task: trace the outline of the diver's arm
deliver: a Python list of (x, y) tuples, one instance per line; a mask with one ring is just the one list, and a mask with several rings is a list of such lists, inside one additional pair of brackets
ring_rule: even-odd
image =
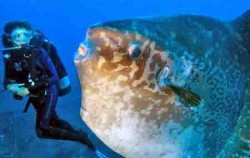
[(56, 47), (52, 44), (48, 42), (44, 43), (49, 46), (46, 47), (49, 47), (48, 53), (57, 70), (57, 72), (59, 79), (58, 85), (60, 90), (59, 93), (60, 96), (62, 96), (69, 93), (71, 90), (71, 85), (70, 80), (65, 67), (60, 58), (57, 51)]
[(56, 69), (52, 61), (45, 50), (43, 49), (41, 49), (40, 59), (41, 63), (46, 69), (49, 74), (50, 78), (47, 79), (47, 84), (56, 84), (58, 81), (59, 80)]
[(58, 54), (58, 52), (56, 48), (53, 44), (49, 43), (48, 42), (50, 49), (48, 53), (57, 70), (58, 72), (58, 76), (60, 79), (66, 76), (68, 76), (67, 72), (64, 65), (63, 64)]
[(4, 74), (3, 83), (2, 83), (5, 90), (12, 90), (15, 85), (18, 85), (15, 80), (11, 79), (10, 74), (11, 69), (10, 65), (9, 61), (10, 62), (9, 56), (10, 57), (6, 52), (6, 55), (4, 51), (3, 55), (4, 67)]
[(11, 79), (10, 80), (9, 71), (10, 70), (8, 66), (8, 61), (4, 56), (4, 74), (3, 85), (4, 89), (9, 91), (14, 94), (20, 95), (21, 96), (25, 96), (30, 93), (29, 92), (28, 89), (23, 86), (26, 84), (22, 83), (16, 83), (16, 81)]

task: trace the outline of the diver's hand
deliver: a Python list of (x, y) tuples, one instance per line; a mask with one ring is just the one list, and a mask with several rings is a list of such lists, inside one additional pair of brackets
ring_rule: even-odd
[(23, 97), (24, 96), (28, 95), (29, 93), (28, 89), (22, 86), (26, 85), (23, 83), (14, 83), (12, 84), (8, 84), (7, 87), (7, 91), (8, 89), (11, 93), (16, 94)]
[(16, 94), (23, 97), (26, 96), (30, 93), (28, 89), (29, 88), (21, 87), (17, 90)]
[(13, 93), (17, 93), (16, 92), (20, 87), (26, 85), (23, 83), (11, 83), (13, 84), (8, 84), (7, 86), (7, 90), (8, 90)]

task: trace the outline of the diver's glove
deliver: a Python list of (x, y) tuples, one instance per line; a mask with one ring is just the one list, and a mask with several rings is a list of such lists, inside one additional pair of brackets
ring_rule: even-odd
[(11, 83), (6, 85), (6, 89), (13, 93), (16, 93), (19, 88), (25, 85), (24, 83)]
[(13, 93), (13, 97), (18, 100), (20, 100), (24, 97), (28, 95), (30, 93), (28, 89), (25, 87), (23, 86), (26, 84), (22, 83), (11, 83), (13, 84), (8, 84), (6, 88), (12, 93)]
[(14, 83), (12, 84), (8, 84), (7, 86), (7, 90), (8, 90), (14, 94), (16, 94), (23, 97), (29, 94), (29, 92), (27, 88), (23, 86), (26, 84), (22, 83)]
[(25, 87), (20, 87), (15, 94), (23, 97), (28, 95), (30, 93), (28, 89)]

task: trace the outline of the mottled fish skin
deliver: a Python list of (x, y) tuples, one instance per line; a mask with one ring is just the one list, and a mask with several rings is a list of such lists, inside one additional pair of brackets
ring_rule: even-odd
[[(246, 83), (249, 72), (249, 50), (244, 43), (245, 39), (235, 30), (231, 23), (224, 23), (218, 20), (202, 16), (185, 15), (185, 16), (133, 19), (102, 23), (89, 28), (86, 39), (79, 48), (78, 54), (85, 45), (88, 50), (85, 57), (77, 57), (76, 63), (83, 91), (82, 118), (104, 143), (125, 157), (141, 156), (146, 157), (165, 157), (169, 156), (176, 157), (216, 157), (222, 150), (228, 139), (234, 131), (243, 106), (248, 107)], [(177, 100), (171, 89), (165, 92), (161, 91), (157, 83), (157, 73), (167, 65), (170, 69), (170, 80), (180, 84), (184, 87), (200, 95), (204, 101), (204, 105), (195, 109), (186, 107), (182, 102)], [(136, 60), (131, 58), (128, 54), (130, 43), (136, 41), (141, 43), (142, 54)], [(184, 63), (188, 63), (193, 67), (189, 76), (182, 80), (182, 75), (185, 70)], [(238, 125), (242, 123), (245, 121), (239, 121)]]
[(249, 75), (248, 82), (248, 86), (246, 92), (245, 101), (243, 109), (242, 109), (240, 117), (232, 135), (221, 152), (217, 157), (218, 158), (245, 158), (250, 157), (250, 87), (249, 89), (250, 81), (250, 77)]
[[(227, 142), (224, 148), (218, 156), (218, 158), (225, 158), (223, 157), (232, 158), (245, 158), (250, 157), (250, 74), (248, 71), (248, 73), (245, 96), (244, 102), (244, 106), (242, 110), (236, 126), (232, 135), (228, 141)], [(248, 53), (250, 53), (250, 10), (248, 10), (241, 16), (234, 21), (233, 21), (231, 25), (233, 30), (235, 31), (237, 35), (239, 35), (244, 47), (247, 49)], [(248, 62), (247, 66), (249, 70), (250, 69), (249, 62), (250, 64), (249, 57), (248, 58), (247, 56)]]

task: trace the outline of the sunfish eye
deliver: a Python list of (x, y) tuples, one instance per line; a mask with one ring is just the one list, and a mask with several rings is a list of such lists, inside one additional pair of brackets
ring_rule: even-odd
[(141, 49), (140, 44), (136, 43), (132, 43), (134, 44), (131, 44), (128, 50), (130, 57), (134, 58), (138, 58), (141, 54), (142, 53)]
[(87, 52), (87, 48), (83, 43), (81, 44), (80, 45), (78, 49), (78, 55), (83, 57), (86, 56), (88, 51)]
[(77, 51), (75, 55), (75, 60), (80, 60), (88, 56), (90, 49), (89, 51), (89, 46), (87, 42), (82, 42), (79, 46)]

